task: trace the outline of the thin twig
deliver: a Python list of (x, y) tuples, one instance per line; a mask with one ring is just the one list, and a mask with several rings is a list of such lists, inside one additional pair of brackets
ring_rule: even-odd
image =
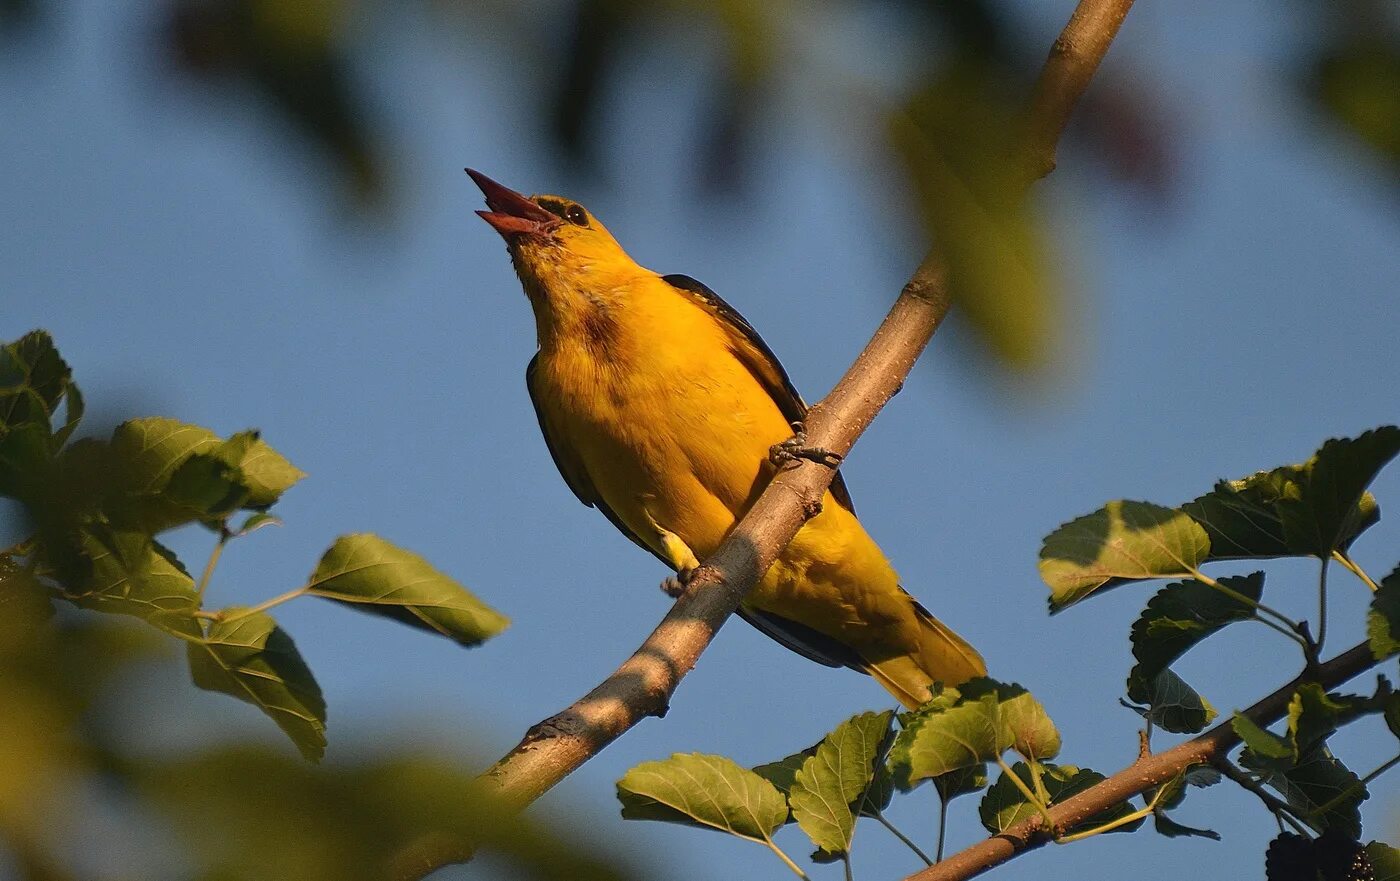
[(1281, 824), (1286, 823), (1302, 836), (1311, 838), (1320, 831), (1304, 818), (1296, 816), (1293, 810), (1286, 802), (1264, 789), (1261, 783), (1251, 777), (1223, 755), (1218, 757), (1212, 763), (1223, 775), (1258, 797), (1261, 801), (1275, 816)]
[[(1056, 828), (1070, 828), (1097, 814), (1168, 781), (1194, 764), (1212, 764), (1241, 741), (1228, 721), (1174, 748), (1145, 757), (1101, 782), (1051, 807), (1049, 812)], [(1050, 841), (1041, 817), (1037, 814), (930, 867), (907, 877), (904, 881), (965, 881)], [(1330, 690), (1379, 663), (1372, 656), (1369, 645), (1363, 642), (1286, 685), (1250, 707), (1244, 714), (1259, 725), (1269, 725), (1284, 715), (1298, 685), (1315, 681)]]

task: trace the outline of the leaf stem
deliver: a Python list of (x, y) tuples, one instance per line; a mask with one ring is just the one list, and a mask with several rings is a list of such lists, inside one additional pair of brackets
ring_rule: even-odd
[(230, 537), (226, 524), (220, 522), (218, 539), (211, 552), (210, 556), (202, 573), (196, 589), (197, 598), (202, 602), (213, 572)]
[[(901, 842), (909, 848), (922, 860), (928, 865), (933, 865), (935, 861), (929, 858), (925, 852), (899, 829), (880, 811), (872, 810), (868, 815), (874, 819), (883, 826)], [(941, 844), (941, 833), (940, 835), (940, 846)]]
[(1253, 599), (1225, 585), (1205, 574), (1198, 569), (1192, 568), (1191, 572), (1194, 578), (1218, 591), (1237, 602), (1252, 608), (1259, 612), (1270, 616), (1288, 628), (1291, 638), (1301, 641), (1297, 634), (1299, 623), (1262, 602)]
[(940, 798), (937, 845), (936, 848), (936, 860), (941, 862), (945, 852), (945, 844), (947, 823), (948, 805), (948, 800)]
[(843, 852), (841, 856), (844, 870), (845, 881), (854, 881), (849, 852)]
[(294, 599), (304, 594), (310, 589), (310, 585), (303, 586), (274, 597), (252, 607), (246, 608), (229, 615), (219, 615), (219, 620), (226, 623), (243, 619)]
[(1099, 826), (1073, 834), (1057, 837), (1055, 842), (1062, 844), (1083, 839), (1111, 831), (1125, 825), (1145, 818), (1155, 812), (1164, 795), (1168, 791), (1168, 786), (1164, 784), (1157, 787), (1151, 799), (1144, 807)]
[(1004, 773), (1039, 812), (1047, 830), (1053, 835), (1055, 831), (1055, 822), (1048, 809), (1048, 805), (1044, 804), (1037, 795), (1013, 770), (1005, 761), (1001, 755), (997, 755), (996, 761)]
[(761, 840), (791, 871), (804, 881), (811, 881), (810, 877), (784, 852), (769, 838), (765, 838)]
[(1334, 559), (1350, 571), (1366, 584), (1372, 592), (1378, 591), (1380, 586), (1357, 564), (1343, 551), (1339, 550), (1334, 550), (1332, 554), (1332, 559)]
[(1323, 558), (1320, 565), (1319, 582), (1319, 611), (1317, 633), (1312, 646), (1316, 659), (1316, 653), (1320, 651), (1326, 638), (1328, 605), (1327, 601), (1327, 580), (1330, 558)]
[(1297, 813), (1291, 806), (1268, 791), (1256, 780), (1223, 755), (1219, 760), (1212, 763), (1223, 775), (1243, 788), (1257, 796), (1267, 809), (1273, 814), (1280, 825), (1280, 831), (1285, 822), (1297, 833), (1305, 837), (1314, 837), (1319, 831), (1308, 818)]

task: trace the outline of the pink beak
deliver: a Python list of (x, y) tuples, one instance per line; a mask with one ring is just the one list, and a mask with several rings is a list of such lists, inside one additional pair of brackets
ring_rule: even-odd
[(468, 167), (466, 172), (484, 193), (489, 210), (476, 212), (509, 242), (518, 235), (544, 235), (559, 227), (560, 219), (525, 196)]

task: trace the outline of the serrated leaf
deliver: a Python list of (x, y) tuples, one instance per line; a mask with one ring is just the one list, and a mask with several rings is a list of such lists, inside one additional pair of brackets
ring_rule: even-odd
[(1042, 704), (1024, 687), (1015, 683), (1003, 683), (984, 677), (965, 682), (959, 689), (964, 700), (975, 699), (988, 692), (995, 695), (999, 728), (998, 743), (1015, 751), (1028, 760), (1042, 760), (1056, 757), (1061, 749), (1060, 735)]
[(1127, 679), (1128, 697), (1142, 707), (1132, 707), (1159, 728), (1172, 733), (1195, 733), (1204, 729), (1218, 715), (1213, 706), (1193, 688), (1170, 669), (1165, 669), (1149, 679), (1140, 674), (1139, 667), (1135, 666)]
[(932, 702), (904, 717), (904, 727), (897, 736), (888, 759), (896, 786), (905, 791), (922, 780), (995, 760), (1008, 745), (1001, 742), (996, 693), (988, 692), (973, 700), (960, 700), (952, 706), (942, 706)]
[(1289, 466), (1269, 472), (1259, 472), (1244, 479), (1218, 482), (1212, 491), (1181, 506), (1182, 510), (1203, 526), (1210, 541), (1210, 560), (1269, 558), (1286, 556), (1291, 553), (1285, 538), (1282, 520), (1274, 504), (1284, 494), (1298, 491), (1296, 486), (1297, 466)]
[(225, 693), (258, 707), (287, 734), (304, 757), (312, 761), (320, 761), (326, 745), (325, 730), (326, 706), (319, 686), (290, 638), (270, 615), (263, 612), (248, 613), (240, 608), (223, 609), (221, 620), (214, 621), (203, 638), (188, 644), (187, 651), (193, 682), (200, 688)]
[(192, 613), (200, 606), (194, 582), (171, 552), (156, 543), (145, 533), (117, 530), (98, 524), (87, 528), (80, 536), (82, 552), (91, 564), (90, 575), (86, 582), (66, 595), (75, 605), (96, 611), (136, 616), (160, 628), (187, 636), (200, 634)]
[[(71, 370), (58, 353), (47, 331), (35, 330), (14, 342), (3, 346), (4, 356), (0, 363), (0, 435), (4, 429), (29, 424), (40, 426), (47, 440), (52, 431), (50, 418), (71, 384)], [(63, 441), (51, 442), (49, 448), (56, 451)], [(77, 406), (80, 415), (81, 399), (79, 394)]]
[(1400, 652), (1400, 565), (1381, 581), (1368, 610), (1367, 625), (1367, 637), (1373, 657), (1380, 660)]
[(1200, 788), (1204, 788), (1216, 785), (1223, 779), (1223, 774), (1217, 769), (1208, 765), (1193, 765), (1188, 768), (1183, 776), (1188, 785)]
[(264, 508), (275, 503), (283, 493), (307, 475), (261, 439), (257, 432), (244, 432), (230, 439), (230, 444), (236, 439), (247, 439), (238, 451), (236, 463), (240, 469), (249, 492), (247, 506)]
[(1208, 556), (1210, 545), (1206, 531), (1184, 512), (1143, 502), (1115, 501), (1091, 514), (1065, 524), (1045, 538), (1040, 554), (1040, 575), (1051, 590), (1051, 612), (1059, 611), (1114, 582), (1190, 575)]
[(322, 557), (308, 584), (308, 593), (348, 604), (355, 608), (443, 635), (464, 646), (475, 646), (504, 630), (510, 622), (507, 618), (486, 605), (455, 580), (437, 570), (423, 558), (371, 534), (355, 534), (340, 537)]
[(814, 755), (807, 758), (795, 775), (788, 799), (794, 819), (817, 847), (831, 856), (848, 852), (855, 827), (856, 810), (852, 806), (863, 798), (874, 776), (874, 763), (888, 734), (893, 717), (892, 711), (862, 713), (847, 720), (825, 737)]
[(1318, 744), (1324, 741), (1335, 732), (1340, 721), (1352, 715), (1349, 706), (1329, 695), (1323, 687), (1316, 683), (1304, 683), (1297, 688), (1288, 706), (1287, 721), (1288, 736), (1294, 746), (1295, 754), (1302, 755)]
[[(1278, 791), (1292, 807), (1314, 815), (1323, 827), (1353, 839), (1358, 838), (1361, 831), (1359, 804), (1370, 796), (1359, 778), (1334, 756), (1324, 744), (1312, 749), (1291, 766), (1281, 767), (1277, 761), (1264, 761), (1252, 747), (1241, 755), (1240, 761), (1243, 766), (1261, 773), (1263, 781)], [(1317, 809), (1330, 804), (1329, 810), (1318, 814)]]
[(1380, 841), (1373, 841), (1365, 846), (1365, 854), (1371, 865), (1373, 873), (1372, 881), (1400, 881), (1400, 850)]
[[(1231, 623), (1255, 617), (1255, 607), (1242, 602), (1203, 582), (1194, 580), (1169, 584), (1152, 597), (1132, 628), (1131, 637), (1134, 655), (1138, 662), (1137, 675), (1149, 679), (1153, 678), (1193, 646)], [(1221, 585), (1257, 602), (1263, 593), (1264, 573), (1256, 572), (1246, 576), (1231, 576), (1218, 579)]]
[(1286, 529), (1296, 522), (1294, 545), (1300, 550), (1304, 549), (1325, 560), (1334, 549), (1343, 548), (1373, 519), (1373, 511), (1361, 504), (1365, 491), (1380, 470), (1400, 452), (1400, 426), (1383, 426), (1353, 438), (1327, 440), (1310, 461), (1305, 491), (1300, 500), (1287, 502), (1283, 510)]
[[(1021, 789), (1003, 772), (988, 789), (979, 806), (979, 816), (984, 826), (992, 835), (999, 835), (1011, 827), (1039, 813), (1038, 809), (1028, 801)], [(1082, 769), (1074, 766), (1043, 763), (1041, 767), (1041, 780), (1049, 797), (1049, 806), (1066, 800), (1106, 779), (1103, 775), (1090, 769)], [(1061, 832), (1067, 834), (1088, 830), (1131, 814), (1134, 808), (1124, 802), (1093, 816)], [(1010, 769), (1032, 792), (1036, 790), (1031, 770), (1026, 762), (1016, 762)], [(1141, 820), (1119, 826), (1114, 831), (1130, 832), (1141, 826)]]
[(788, 806), (782, 795), (771, 783), (725, 757), (693, 753), (672, 755), (669, 759), (642, 763), (629, 770), (617, 783), (617, 796), (622, 805), (622, 816), (627, 819), (643, 819), (677, 822), (715, 829), (755, 841), (766, 841), (787, 820)]

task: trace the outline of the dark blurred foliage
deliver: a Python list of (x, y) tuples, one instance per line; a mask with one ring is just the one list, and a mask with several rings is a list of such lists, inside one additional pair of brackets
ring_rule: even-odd
[[(139, 680), (152, 663), (173, 661), (156, 632), (95, 614), (55, 610), (40, 581), (0, 559), (0, 743), (0, 866), (8, 852), (21, 881), (159, 877), (259, 881), (272, 878), (305, 881), (374, 881), (405, 876), (416, 866), (439, 863), (441, 853), (462, 854), (475, 846), (511, 866), (514, 878), (610, 881), (633, 877), (616, 854), (606, 855), (567, 832), (570, 823), (507, 819), (472, 791), (473, 773), (458, 760), (413, 748), (383, 749), (320, 766), (309, 765), (287, 750), (229, 741), (221, 731), (219, 747), (190, 754), (163, 754), (120, 733), (121, 688)], [(142, 714), (142, 729), (161, 728), (161, 709), (127, 704), (125, 715)], [(403, 731), (399, 743), (414, 743), (413, 733)], [(109, 820), (88, 825), (96, 810)]]
[(1317, 14), (1324, 27), (1320, 41), (1310, 56), (1302, 59), (1300, 75), (1302, 87), (1325, 117), (1339, 124), (1385, 161), (1396, 180), (1400, 183), (1400, 6), (1390, 0), (1314, 0)]

